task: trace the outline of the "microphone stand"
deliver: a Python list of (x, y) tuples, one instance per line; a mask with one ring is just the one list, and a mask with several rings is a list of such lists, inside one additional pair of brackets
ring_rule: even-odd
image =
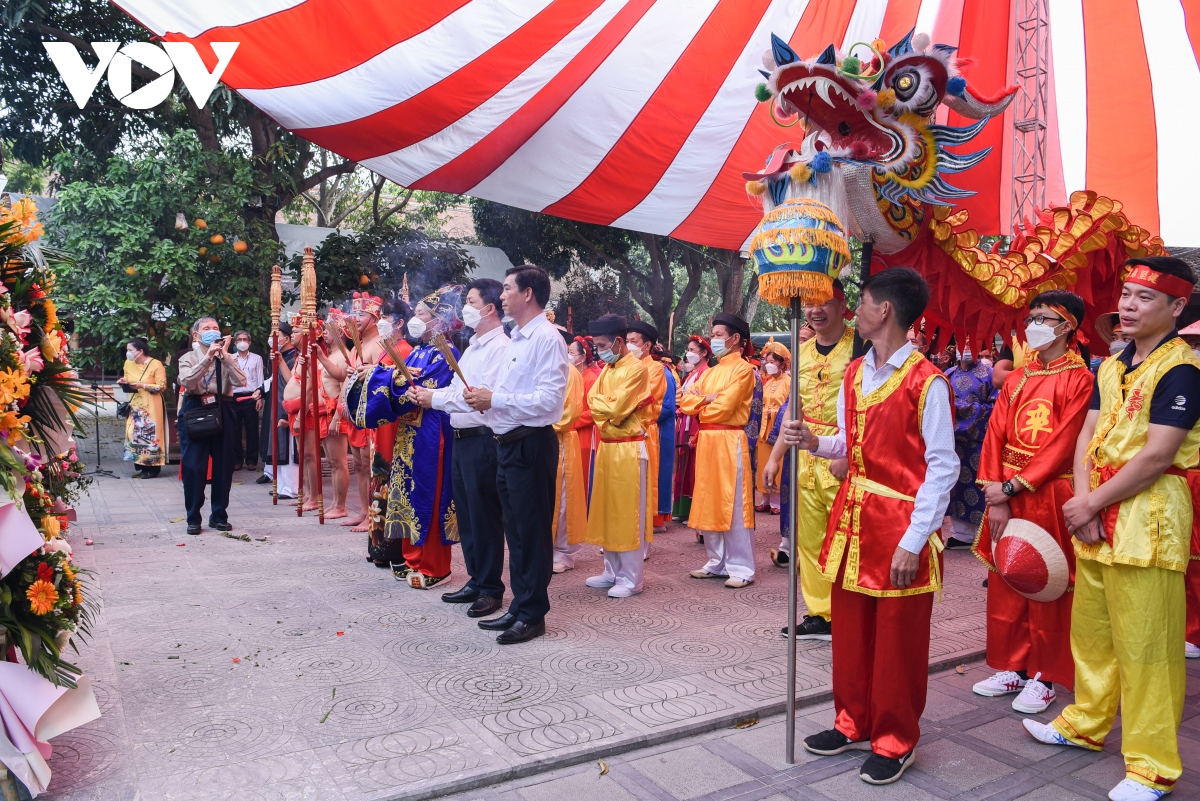
[[(107, 477), (120, 480), (121, 476), (112, 471), (101, 468), (101, 458), (99, 424), (99, 385), (94, 378), (90, 385), (93, 395), (93, 410), (96, 453), (96, 461), (94, 469), (83, 474), (87, 476)], [(101, 367), (101, 374), (103, 377), (103, 371)]]

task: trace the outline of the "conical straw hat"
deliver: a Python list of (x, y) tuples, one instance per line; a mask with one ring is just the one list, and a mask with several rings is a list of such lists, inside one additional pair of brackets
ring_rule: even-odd
[(1069, 565), (1061, 547), (1056, 540), (1041, 527), (1025, 519), (1011, 519), (1005, 529), (1005, 533), (993, 549), (994, 561), (1001, 576), (1014, 591), (1031, 600), (1042, 602), (1049, 602), (1058, 599), (1067, 589), (1069, 582)]

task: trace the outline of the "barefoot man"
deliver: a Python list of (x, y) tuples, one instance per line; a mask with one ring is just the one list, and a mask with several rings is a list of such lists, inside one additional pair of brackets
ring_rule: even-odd
[(316, 350), (323, 369), (319, 371), (323, 393), (333, 408), (331, 412), (327, 435), (324, 440), (325, 454), (329, 462), (333, 491), (333, 503), (326, 513), (326, 519), (338, 519), (347, 517), (346, 501), (349, 484), (347, 438), (347, 428), (366, 437), (366, 432), (353, 427), (344, 411), (343, 386), (350, 372), (350, 365), (337, 344), (338, 338), (343, 336), (344, 314), (338, 308), (332, 308), (326, 320), (324, 336), (327, 354), (321, 349)]
[[(355, 292), (352, 302), (351, 314), (357, 326), (360, 338), (360, 346), (351, 350), (351, 370), (344, 387), (347, 391), (357, 372), (361, 373), (379, 363), (384, 354), (379, 322), (384, 300), (367, 292), (359, 293)], [(367, 512), (371, 504), (371, 436), (369, 430), (356, 428), (349, 419), (342, 419), (342, 430), (348, 438), (348, 444), (354, 460), (356, 484), (360, 503), (360, 512), (341, 524), (350, 527), (352, 532), (367, 532), (369, 527)]]

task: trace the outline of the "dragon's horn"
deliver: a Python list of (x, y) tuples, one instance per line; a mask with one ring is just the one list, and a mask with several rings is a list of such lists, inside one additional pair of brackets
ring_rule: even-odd
[(779, 67), (799, 61), (800, 59), (793, 49), (783, 40), (775, 34), (772, 34), (772, 56)]
[(826, 65), (835, 64), (836, 62), (836, 52), (834, 47), (831, 43), (827, 47), (817, 59), (818, 64)]
[(913, 50), (912, 44), (912, 40), (915, 33), (915, 27), (909, 33), (899, 41), (892, 47), (888, 51), (890, 55), (894, 58), (907, 54)]
[(966, 118), (979, 120), (991, 118), (1003, 113), (1011, 103), (1015, 97), (1018, 87), (1012, 85), (994, 98), (981, 98), (975, 95), (969, 87), (965, 87), (960, 94), (946, 94), (942, 101), (949, 108)]

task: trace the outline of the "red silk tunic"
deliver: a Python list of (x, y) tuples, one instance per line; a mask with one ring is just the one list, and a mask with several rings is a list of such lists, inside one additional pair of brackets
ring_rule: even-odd
[[(977, 479), (978, 484), (1007, 481), (1023, 484), (1023, 491), (1009, 501), (1012, 517), (1029, 520), (1042, 527), (1059, 543), (1068, 561), (1073, 587), (1075, 560), (1072, 539), (1062, 514), (1062, 505), (1074, 496), (1071, 475), (1077, 439), (1086, 419), (1095, 380), (1080, 355), (1070, 352), (1045, 367), (1036, 359), (1007, 375), (995, 404), (983, 445)], [(995, 570), (990, 529), (986, 517), (971, 549), (990, 569)]]
[(849, 474), (840, 488), (831, 511), (828, 530), (818, 562), (827, 580), (834, 581), (845, 558), (844, 589), (879, 597), (905, 596), (938, 591), (941, 587), (941, 549), (927, 544), (921, 549), (918, 570), (910, 587), (895, 589), (890, 580), (891, 561), (912, 517), (916, 493), (926, 478), (925, 443), (920, 430), (925, 398), (930, 391), (951, 392), (943, 373), (916, 351), (875, 392), (862, 396), (861, 357), (853, 362), (846, 371), (843, 385)]

